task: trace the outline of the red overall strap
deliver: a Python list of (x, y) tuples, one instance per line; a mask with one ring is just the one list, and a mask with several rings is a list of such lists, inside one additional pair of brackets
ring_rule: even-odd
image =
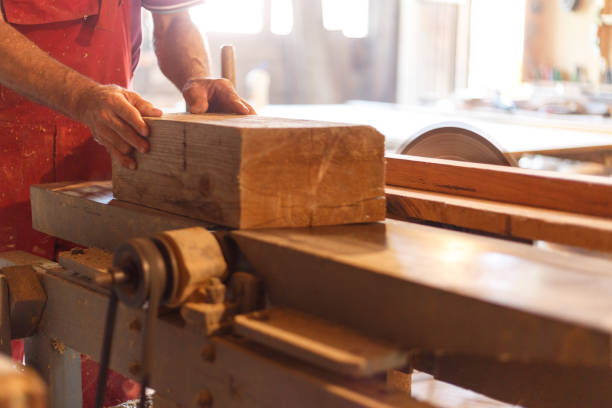
[[(87, 128), (49, 109), (31, 102), (8, 89), (0, 86), (0, 251), (20, 249), (50, 258), (54, 257), (54, 239), (32, 230), (29, 201), (29, 185), (34, 184), (61, 181), (104, 179), (110, 178), (110, 159), (104, 148), (93, 140)], [(131, 74), (130, 0), (36, 0), (1, 0), (7, 21), (52, 57), (98, 82), (128, 87)]]

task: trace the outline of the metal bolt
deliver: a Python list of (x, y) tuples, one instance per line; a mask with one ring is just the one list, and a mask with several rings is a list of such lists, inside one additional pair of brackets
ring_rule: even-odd
[(141, 331), (142, 327), (142, 326), (139, 320), (137, 319), (136, 319), (129, 323), (129, 329), (139, 332)]
[(101, 274), (95, 277), (95, 283), (100, 286), (107, 288), (110, 288), (113, 284), (113, 278), (115, 283), (123, 283), (127, 281), (129, 277), (123, 270), (116, 268), (110, 268), (107, 274)]
[(212, 395), (209, 391), (205, 390), (202, 390), (198, 396), (197, 405), (200, 408), (211, 408), (213, 403), (213, 400)]
[(129, 366), (129, 372), (133, 375), (135, 376), (139, 374), (141, 370), (141, 367), (139, 363), (137, 362), (132, 362)]
[(202, 350), (201, 355), (204, 360), (208, 362), (214, 362), (215, 358), (215, 348), (213, 344), (209, 343), (204, 346)]

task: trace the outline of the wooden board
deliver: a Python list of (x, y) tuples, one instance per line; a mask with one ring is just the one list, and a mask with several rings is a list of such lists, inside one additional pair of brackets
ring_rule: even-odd
[(284, 229), (230, 232), (258, 275), (263, 279), (270, 300), (273, 305), (291, 308), (314, 314), (362, 331), (366, 335), (398, 343), (409, 348), (456, 351), (491, 356), (512, 356), (526, 360), (542, 360), (566, 363), (610, 367), (612, 331), (612, 262), (571, 254), (555, 254), (521, 244), (391, 220), (378, 224), (301, 229)]
[(587, 147), (605, 152), (612, 150), (612, 120), (594, 115), (557, 115), (526, 111), (520, 111), (511, 113), (486, 110), (449, 110), (444, 107), (434, 107), (414, 106), (365, 101), (352, 101), (346, 104), (326, 105), (270, 105), (263, 109), (259, 114), (281, 117), (331, 121), (371, 125), (385, 135), (388, 152), (394, 151), (409, 138), (427, 126), (448, 121), (465, 123), (478, 129), (508, 153), (533, 152), (552, 150), (568, 150)]
[(114, 200), (110, 180), (78, 183), (56, 183), (41, 185), (33, 185), (31, 189), (32, 223), (35, 230), (85, 246), (91, 246), (111, 251), (128, 239), (141, 236), (150, 236), (166, 230), (185, 228), (197, 225), (212, 229), (212, 225), (199, 220), (174, 215), (141, 206)]
[(531, 240), (541, 240), (594, 250), (612, 252), (612, 219), (597, 217), (539, 208), (464, 197), (454, 195), (396, 187), (386, 187), (388, 217), (400, 220), (414, 220), (435, 222), (512, 238)]
[(386, 183), (389, 185), (503, 202), (532, 206), (595, 216), (612, 217), (612, 180), (604, 177), (581, 175), (569, 175), (547, 171), (538, 171), (492, 165), (388, 154), (387, 163)]
[(375, 221), (385, 219), (384, 186), (384, 137), (373, 128), (365, 126), (247, 116), (210, 114), (204, 115), (181, 114), (149, 119), (151, 151), (146, 154), (136, 154), (138, 169), (134, 171), (122, 167), (116, 162), (113, 166), (113, 190), (116, 198), (178, 214), (237, 228), (253, 228), (342, 224)]

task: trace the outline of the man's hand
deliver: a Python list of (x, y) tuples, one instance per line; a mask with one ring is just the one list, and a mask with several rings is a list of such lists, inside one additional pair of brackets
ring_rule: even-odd
[(192, 23), (188, 10), (172, 13), (153, 13), (154, 29), (153, 36), (155, 51), (160, 69), (175, 85), (182, 92), (190, 113), (197, 113), (212, 112), (219, 113), (256, 114), (255, 110), (238, 95), (232, 84), (228, 80), (210, 77), (210, 62), (208, 56), (207, 46), (196, 26)]
[(236, 92), (231, 82), (225, 79), (207, 78), (196, 78), (188, 80), (182, 90), (183, 95), (189, 111), (194, 114), (209, 112), (220, 113), (252, 114), (256, 114), (255, 110), (243, 99)]
[(145, 139), (149, 134), (149, 128), (141, 116), (161, 116), (162, 112), (147, 101), (135, 93), (114, 85), (94, 85), (79, 92), (75, 99), (74, 119), (86, 124), (91, 130), (95, 140), (106, 147), (107, 151), (123, 166), (132, 169), (136, 169), (136, 161), (130, 156), (134, 148), (143, 153), (149, 151), (149, 142)]

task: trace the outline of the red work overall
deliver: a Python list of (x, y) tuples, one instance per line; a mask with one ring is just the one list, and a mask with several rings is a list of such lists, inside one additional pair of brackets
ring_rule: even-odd
[[(86, 127), (62, 115), (28, 100), (6, 88), (0, 86), (0, 251), (23, 250), (49, 258), (54, 256), (55, 242), (53, 238), (32, 230), (29, 199), (29, 186), (33, 184), (66, 181), (110, 179), (110, 159), (104, 148), (95, 142)], [(0, 0), (7, 21), (56, 60), (101, 83), (128, 87), (131, 75), (130, 0)], [(86, 359), (83, 368), (84, 406), (88, 406), (95, 393), (96, 365)], [(66, 83), (64, 87), (68, 90), (72, 84)]]
[[(86, 127), (60, 114), (32, 102), (6, 88), (0, 87), (0, 251), (20, 249), (49, 258), (54, 257), (54, 239), (31, 229), (31, 219), (29, 201), (29, 188), (31, 184), (67, 181), (110, 179), (110, 159), (104, 148), (93, 140), (90, 132)], [(0, 0), (4, 8), (6, 20), (51, 56), (64, 64), (101, 83), (114, 84), (127, 87), (131, 78), (130, 0)], [(72, 84), (63, 84), (68, 90)]]

